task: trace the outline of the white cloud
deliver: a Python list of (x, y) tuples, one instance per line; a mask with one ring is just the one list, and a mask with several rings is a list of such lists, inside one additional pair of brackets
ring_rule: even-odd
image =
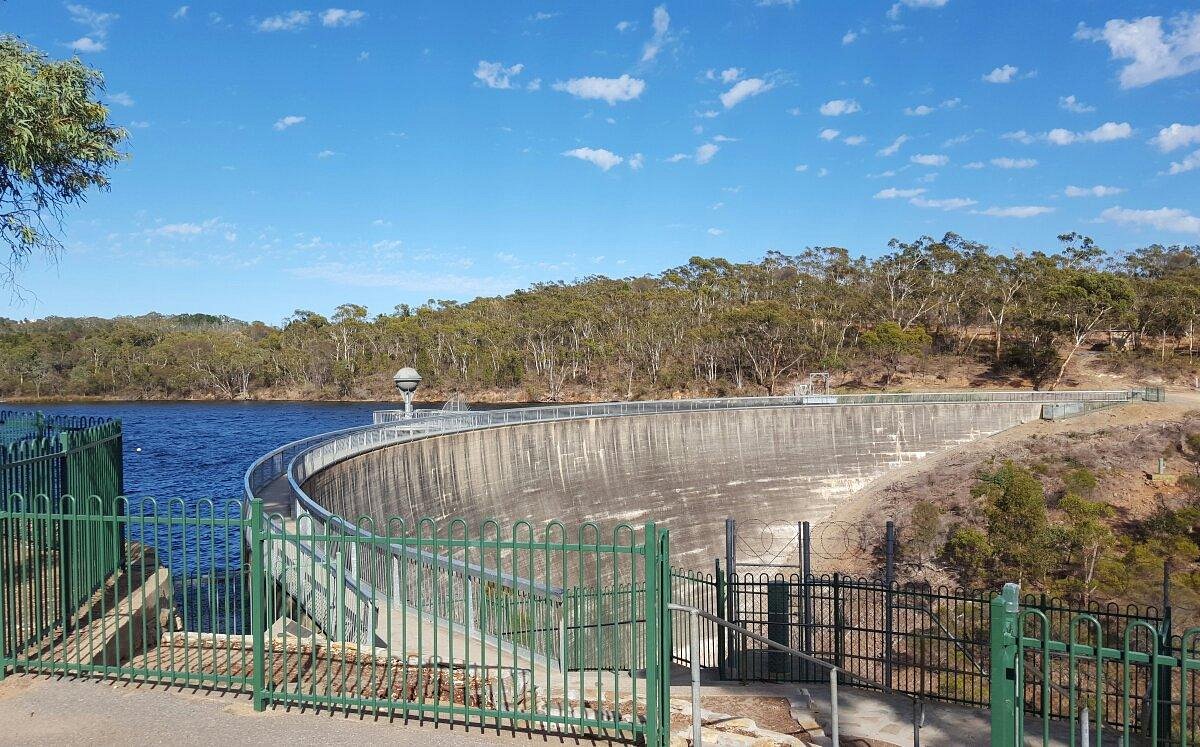
[(319, 159), (326, 159), (338, 155), (335, 151), (327, 149), (321, 151), (317, 153), (316, 157)]
[(1074, 94), (1059, 98), (1059, 107), (1067, 111), (1078, 113), (1087, 113), (1095, 111), (1095, 107), (1079, 101)]
[(739, 79), (745, 72), (743, 68), (730, 67), (719, 72), (712, 70), (706, 71), (706, 77), (711, 80), (719, 80), (723, 83), (731, 83)]
[(905, 7), (912, 9), (933, 8), (939, 8), (943, 7), (947, 4), (948, 0), (900, 0), (899, 2), (895, 2), (887, 12), (887, 18), (894, 20), (899, 18), (902, 8)]
[(1197, 150), (1186, 156), (1180, 161), (1171, 163), (1167, 173), (1173, 175), (1188, 172), (1193, 170), (1200, 169), (1200, 150)]
[(861, 135), (853, 135), (843, 138), (844, 143), (851, 146), (857, 146), (866, 142), (867, 138)]
[(507, 67), (502, 62), (491, 62), (480, 60), (474, 72), (474, 77), (479, 80), (490, 89), (510, 89), (514, 87), (511, 79), (517, 76), (523, 71), (524, 66), (521, 62)]
[(963, 135), (956, 136), (943, 141), (942, 146), (944, 148), (953, 147), (964, 143), (968, 141), (972, 138), (972, 134), (961, 134)]
[(187, 17), (190, 6), (186, 5), (180, 5), (177, 9), (172, 15), (172, 19), (181, 20)]
[(705, 164), (709, 163), (719, 150), (719, 146), (714, 143), (704, 143), (696, 149), (694, 159), (697, 164)]
[(985, 168), (985, 164), (980, 161), (974, 161), (964, 164), (963, 167), (964, 169), (973, 170), (979, 170)]
[(107, 97), (109, 101), (115, 104), (126, 107), (134, 106), (135, 103), (132, 97), (127, 92), (120, 92), (116, 93), (110, 94)]
[(259, 22), (257, 27), (260, 32), (295, 31), (300, 30), (309, 24), (312, 18), (312, 11), (302, 10), (294, 10), (289, 12), (269, 17)]
[(1008, 207), (990, 207), (984, 210), (975, 212), (979, 214), (997, 217), (1028, 218), (1049, 213), (1054, 211), (1054, 207), (1038, 206), (1010, 206)]
[(1122, 188), (1102, 185), (1098, 185), (1091, 187), (1081, 187), (1070, 185), (1065, 188), (1064, 193), (1067, 197), (1077, 198), (1082, 197), (1104, 197), (1116, 195), (1127, 191)]
[(354, 25), (362, 21), (366, 16), (366, 12), (359, 10), (349, 10), (338, 8), (329, 8), (321, 13), (320, 17), (322, 25), (328, 27), (344, 27)]
[(639, 170), (643, 168), (644, 164), (644, 157), (642, 153), (638, 152), (628, 158), (628, 166), (633, 170)]
[(1013, 140), (1025, 144), (1030, 144), (1034, 142), (1035, 138), (1033, 135), (1022, 129), (1021, 130), (1003, 133), (1000, 138), (1004, 139)]
[(707, 233), (712, 236), (717, 237), (722, 235), (726, 232), (722, 229), (713, 227), (707, 228)]
[(727, 91), (719, 96), (725, 109), (730, 109), (746, 99), (767, 92), (775, 85), (760, 78), (749, 78), (737, 82)]
[(817, 177), (824, 177), (826, 176), (831, 172), (826, 168), (822, 167), (817, 173)]
[(1196, 143), (1200, 143), (1200, 125), (1185, 125), (1178, 123), (1174, 123), (1166, 128), (1160, 129), (1158, 133), (1151, 141), (1161, 152), (1167, 152)]
[(75, 52), (90, 53), (101, 52), (107, 49), (106, 44), (102, 41), (93, 40), (91, 37), (85, 36), (71, 42), (67, 46)]
[(819, 136), (822, 140), (831, 141), (835, 139), (840, 135), (840, 131), (832, 128), (826, 128), (820, 131)]
[(1045, 134), (1045, 138), (1051, 143), (1057, 145), (1067, 145), (1078, 142), (1108, 142), (1132, 137), (1133, 129), (1129, 123), (1107, 122), (1090, 131), (1076, 132), (1061, 128), (1053, 129)]
[(621, 20), (623, 21), (618, 22), (615, 27), (618, 32), (623, 33), (630, 31), (636, 28), (636, 23), (626, 20)]
[(623, 101), (636, 100), (645, 89), (645, 83), (642, 79), (633, 78), (626, 73), (617, 78), (587, 77), (571, 79), (566, 82), (556, 82), (553, 86), (554, 90), (566, 92), (578, 98), (594, 100), (604, 100), (610, 105)]
[(905, 114), (911, 116), (926, 116), (934, 112), (935, 109), (926, 105), (919, 105), (915, 107), (907, 107), (903, 110)]
[(668, 35), (670, 18), (665, 5), (656, 6), (652, 15), (652, 22), (653, 34), (650, 40), (646, 42), (643, 51), (642, 62), (649, 62), (654, 60), (662, 49), (671, 39)]
[(964, 208), (977, 204), (977, 201), (969, 198), (956, 198), (928, 199), (921, 196), (917, 196), (909, 200), (909, 203), (915, 206), (924, 208), (939, 209), (947, 211)]
[(802, 173), (807, 171), (809, 168), (808, 164), (798, 164), (794, 167), (794, 171)]
[(916, 197), (925, 193), (927, 190), (923, 188), (900, 189), (892, 187), (881, 190), (874, 195), (874, 199), (896, 199), (901, 198), (906, 199)]
[(986, 82), (1000, 84), (1010, 83), (1014, 78), (1020, 69), (1007, 63), (1001, 67), (995, 68), (990, 72), (981, 77)]
[(949, 157), (941, 154), (919, 154), (911, 156), (910, 160), (912, 163), (929, 166), (945, 166), (949, 161)]
[(991, 159), (991, 164), (999, 168), (1006, 169), (1025, 169), (1035, 167), (1038, 163), (1037, 159), (1027, 158), (1023, 158), (1000, 157)]
[(858, 37), (858, 33), (852, 30), (848, 30), (843, 36), (841, 41), (842, 45), (848, 45), (853, 43)]
[(1140, 210), (1111, 207), (1102, 212), (1100, 216), (1101, 220), (1115, 222), (1126, 225), (1143, 225), (1150, 226), (1158, 230), (1182, 233), (1200, 234), (1200, 217), (1195, 217), (1185, 210), (1165, 207), (1153, 210)]
[(152, 230), (152, 234), (164, 237), (185, 237), (198, 235), (203, 232), (204, 228), (198, 223), (181, 223), (167, 224)]
[(820, 106), (819, 110), (822, 115), (829, 116), (839, 116), (853, 113), (861, 111), (860, 105), (853, 99), (835, 99), (824, 103)]
[(526, 90), (533, 92), (540, 91), (542, 82), (541, 78), (535, 78), (529, 82), (526, 86)]
[(1122, 88), (1141, 87), (1160, 80), (1181, 76), (1200, 69), (1200, 14), (1183, 11), (1170, 20), (1170, 32), (1164, 31), (1163, 18), (1156, 16), (1148, 16), (1133, 20), (1111, 19), (1100, 29), (1093, 29), (1081, 24), (1075, 33), (1077, 39), (1106, 42), (1113, 60), (1128, 60), (1118, 76)]
[(300, 124), (306, 121), (306, 116), (288, 115), (279, 119), (274, 123), (273, 128), (278, 131), (281, 131), (293, 126)]
[(587, 147), (580, 147), (562, 153), (562, 155), (589, 162), (606, 172), (624, 161), (622, 157), (606, 149), (595, 149)]
[(890, 145), (877, 151), (877, 155), (882, 156), (891, 156), (897, 153), (901, 146), (911, 138), (907, 134), (902, 134), (895, 139)]

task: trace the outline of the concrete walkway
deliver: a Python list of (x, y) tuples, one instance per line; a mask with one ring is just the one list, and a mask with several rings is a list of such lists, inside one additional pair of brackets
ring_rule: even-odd
[(435, 747), (501, 745), (579, 745), (593, 742), (565, 737), (507, 731), (486, 733), (474, 726), (379, 720), (344, 715), (272, 708), (257, 714), (247, 696), (91, 680), (22, 675), (9, 677), (0, 684), (0, 745), (214, 745), (320, 745), (343, 744)]

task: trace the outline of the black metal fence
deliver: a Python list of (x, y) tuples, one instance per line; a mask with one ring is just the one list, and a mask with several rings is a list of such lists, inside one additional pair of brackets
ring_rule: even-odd
[[(894, 583), (839, 574), (820, 575), (744, 573), (727, 576), (718, 564), (714, 573), (673, 571), (672, 601), (718, 615), (757, 634), (838, 665), (848, 673), (883, 684), (897, 692), (937, 700), (982, 706), (989, 703), (991, 592), (952, 587)], [(747, 637), (713, 623), (702, 626), (698, 652), (701, 666), (718, 671), (722, 680), (812, 682), (825, 673), (812, 671), (794, 658), (773, 650)], [(1055, 633), (1067, 636), (1072, 619), (1083, 611), (1094, 616), (1107, 631), (1122, 631), (1135, 619), (1161, 627), (1164, 615), (1156, 608), (1093, 603), (1082, 606), (1044, 595), (1027, 594), (1023, 601), (1025, 607), (1043, 611)], [(686, 635), (674, 635), (673, 659), (681, 664), (691, 660)], [(677, 613), (675, 630), (686, 630), (686, 613)]]

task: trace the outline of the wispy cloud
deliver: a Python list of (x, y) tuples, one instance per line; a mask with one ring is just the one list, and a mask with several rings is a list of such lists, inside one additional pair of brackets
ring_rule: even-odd
[(297, 115), (287, 115), (279, 119), (274, 123), (273, 128), (278, 131), (281, 131), (302, 123), (306, 121), (306, 117)]
[(588, 147), (579, 147), (562, 153), (562, 155), (591, 163), (606, 172), (623, 162), (624, 158), (606, 149), (595, 149)]
[(345, 27), (357, 24), (366, 18), (366, 13), (361, 10), (350, 10), (338, 8), (330, 8), (320, 13), (320, 19), (323, 26), (328, 27)]
[(1100, 219), (1125, 225), (1148, 226), (1163, 231), (1192, 234), (1200, 234), (1200, 217), (1194, 216), (1186, 210), (1175, 208), (1146, 209), (1142, 210), (1111, 207), (1101, 212)]
[(1035, 167), (1038, 163), (1037, 159), (1029, 158), (998, 157), (990, 160), (992, 165), (1002, 169), (1026, 169)]
[(990, 207), (981, 211), (973, 211), (978, 214), (996, 217), (1027, 218), (1033, 217), (1054, 212), (1055, 208), (1044, 206), (1009, 206), (1007, 207)]
[(653, 33), (650, 39), (645, 43), (641, 60), (644, 63), (652, 62), (671, 40), (669, 33), (670, 17), (665, 4), (656, 7), (652, 14), (652, 25)]
[(1117, 195), (1126, 191), (1125, 189), (1112, 186), (1098, 185), (1090, 187), (1081, 187), (1070, 185), (1064, 189), (1064, 194), (1068, 197), (1076, 198), (1087, 197), (1105, 197)]
[(1106, 122), (1093, 130), (1080, 132), (1076, 132), (1062, 128), (1056, 128), (1046, 133), (1044, 137), (1049, 142), (1055, 145), (1067, 145), (1082, 142), (1100, 143), (1129, 138), (1133, 133), (1133, 129), (1129, 123)]
[(70, 20), (88, 29), (86, 35), (67, 44), (73, 51), (84, 53), (93, 53), (105, 51), (107, 47), (106, 41), (110, 25), (120, 17), (116, 14), (109, 12), (97, 12), (82, 4), (66, 4)]
[(981, 77), (986, 82), (997, 84), (1006, 84), (1012, 82), (1019, 71), (1019, 68), (1012, 65), (1007, 64), (996, 68)]
[(943, 154), (916, 154), (911, 157), (910, 161), (915, 164), (929, 166), (944, 166), (950, 161), (949, 157)]
[(909, 200), (910, 204), (919, 207), (933, 209), (938, 209), (946, 211), (960, 209), (977, 204), (976, 200), (968, 198), (949, 198), (931, 199), (918, 196)]
[(1059, 108), (1075, 113), (1089, 113), (1095, 111), (1095, 107), (1084, 103), (1078, 100), (1074, 94), (1059, 98)]
[(126, 92), (118, 92), (107, 95), (107, 99), (114, 104), (126, 107), (130, 107), (134, 106), (135, 102), (131, 95)]
[(819, 107), (819, 112), (825, 116), (840, 116), (855, 113), (861, 111), (860, 105), (853, 99), (834, 99), (826, 102)]
[(474, 72), (474, 77), (483, 83), (486, 87), (494, 89), (510, 89), (514, 88), (512, 79), (519, 75), (524, 69), (522, 62), (507, 66), (500, 62), (492, 62), (480, 60)]
[(927, 190), (923, 188), (917, 188), (903, 189), (891, 187), (881, 190), (872, 197), (875, 199), (909, 199), (924, 194)]
[(761, 94), (773, 89), (775, 84), (760, 78), (749, 78), (737, 82), (730, 89), (719, 96), (721, 102), (725, 109), (730, 109), (747, 99)]
[(257, 25), (257, 29), (262, 32), (297, 31), (307, 26), (312, 21), (312, 12), (305, 10), (294, 10), (263, 19)]
[(885, 157), (895, 155), (899, 150), (910, 138), (907, 134), (902, 134), (895, 139), (890, 145), (877, 151), (877, 155)]

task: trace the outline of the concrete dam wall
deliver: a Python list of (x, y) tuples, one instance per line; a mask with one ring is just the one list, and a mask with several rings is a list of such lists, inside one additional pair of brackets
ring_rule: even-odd
[(704, 568), (724, 552), (724, 518), (785, 522), (829, 520), (848, 496), (887, 472), (949, 447), (979, 439), (1041, 416), (1039, 404), (941, 404), (808, 406), (672, 413), (533, 423), (436, 436), (374, 450), (338, 463), (313, 475), (302, 487), (313, 499), (342, 516), (464, 518), (475, 523), (492, 517), (505, 527), (522, 518), (537, 525), (558, 518), (570, 529), (590, 520), (607, 529), (623, 521), (637, 526), (652, 520), (671, 530), (672, 562), (685, 567)]

